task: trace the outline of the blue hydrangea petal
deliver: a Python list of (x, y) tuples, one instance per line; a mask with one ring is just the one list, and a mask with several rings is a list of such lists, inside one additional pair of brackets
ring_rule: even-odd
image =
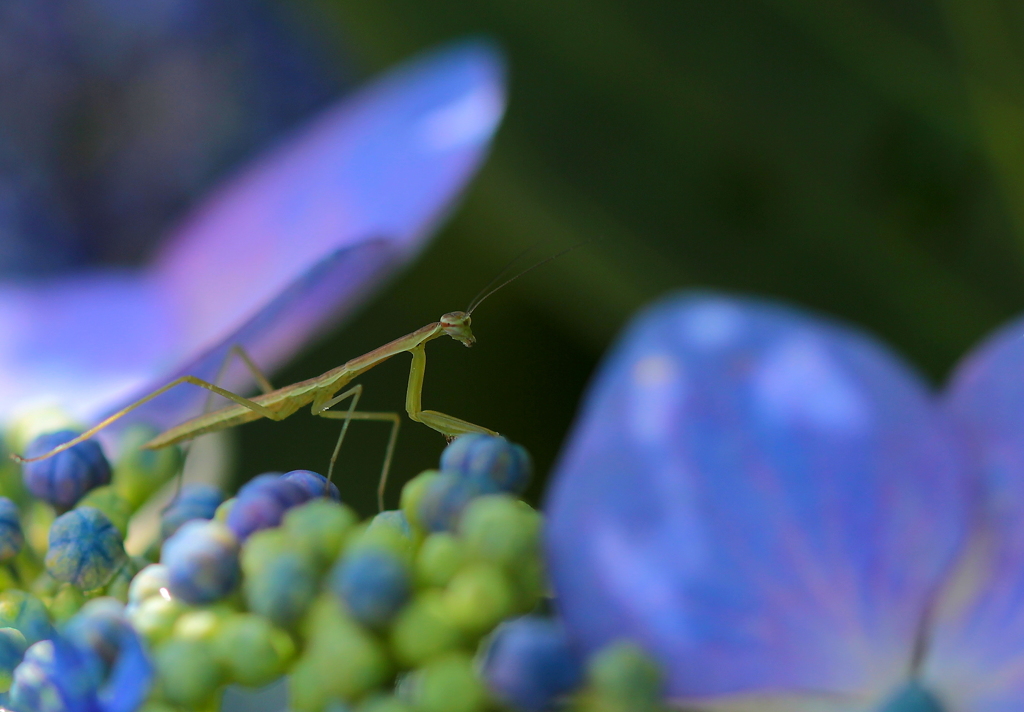
[(142, 641), (130, 626), (126, 626), (121, 632), (118, 657), (105, 682), (98, 692), (98, 702), (102, 712), (134, 712), (138, 710), (148, 695), (153, 683), (155, 672)]
[(546, 546), (558, 604), (571, 634), (590, 652), (620, 638), (636, 640), (664, 666), (670, 696), (681, 698), (727, 694), (812, 691), (885, 697), (907, 678), (928, 602), (963, 542), (971, 493), (961, 458), (931, 396), (917, 376), (883, 347), (856, 330), (792, 309), (760, 301), (707, 295), (672, 296), (639, 315), (602, 366), (556, 470), (547, 501)]
[(960, 363), (945, 393), (945, 404), (971, 450), (973, 472), (981, 488), (980, 526), (968, 554), (936, 612), (925, 665), (927, 682), (957, 709), (997, 712), (1024, 709), (1024, 553), (1024, 406), (1024, 320), (1018, 319), (999, 330)]
[(41, 641), (29, 647), (21, 664), (15, 669), (10, 694), (10, 701), (13, 707), (20, 712), (101, 712), (95, 695), (102, 678), (103, 666), (97, 657), (67, 641), (59, 638)]

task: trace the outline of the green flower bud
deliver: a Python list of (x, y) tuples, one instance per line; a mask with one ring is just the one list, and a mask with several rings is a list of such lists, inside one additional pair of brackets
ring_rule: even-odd
[(655, 712), (663, 709), (662, 700), (662, 675), (658, 666), (649, 655), (638, 646), (628, 641), (609, 644), (590, 657), (587, 664), (588, 690), (586, 697), (590, 703), (588, 707), (596, 712)]
[(476, 675), (472, 660), (466, 653), (451, 653), (429, 663), (414, 674), (410, 689), (417, 712), (477, 712), (486, 708), (487, 696), (483, 684)]
[(415, 571), (417, 583), (422, 586), (445, 587), (461, 566), (465, 563), (466, 557), (465, 546), (459, 539), (449, 532), (437, 532), (426, 537), (418, 550), (415, 562)]
[(14, 628), (22, 633), (30, 646), (40, 640), (53, 638), (54, 630), (46, 606), (40, 599), (29, 593), (14, 588), (0, 593), (0, 628), (8, 627)]
[(500, 564), (513, 572), (522, 563), (539, 555), (540, 514), (524, 503), (506, 494), (478, 496), (467, 505), (460, 518), (459, 532), (470, 554), (481, 560)]
[(476, 563), (468, 566), (459, 571), (449, 584), (443, 595), (443, 599), (448, 618), (458, 627), (469, 634), (481, 635), (489, 631), (511, 613), (513, 602), (513, 591), (506, 576), (497, 565), (484, 563)]
[(429, 660), (458, 646), (463, 641), (461, 631), (452, 623), (447, 614), (447, 610), (441, 594), (437, 591), (425, 591), (404, 608), (398, 615), (392, 626), (391, 637), (391, 647), (396, 660), (405, 667), (413, 667), (420, 666)]
[(203, 641), (174, 639), (163, 643), (155, 652), (154, 657), (160, 696), (168, 702), (190, 708), (200, 707), (209, 703), (212, 696), (223, 681), (223, 670), (217, 661), (209, 644)]
[(230, 679), (243, 685), (255, 687), (268, 684), (284, 674), (287, 665), (295, 653), (295, 644), (287, 633), (255, 614), (235, 614), (225, 619), (213, 643), (216, 657), (226, 670)]
[(222, 523), (226, 523), (228, 515), (234, 506), (237, 500), (237, 497), (231, 497), (220, 504), (215, 511), (214, 520), (218, 521)]
[(290, 703), (297, 712), (319, 712), (331, 699), (352, 700), (384, 683), (391, 674), (389, 661), (377, 640), (344, 614), (341, 607), (332, 595), (324, 594), (313, 603), (303, 621), (302, 627), (305, 643), (302, 655), (293, 666), (289, 677)]
[(402, 489), (400, 500), (400, 507), (410, 525), (415, 528), (424, 529), (418, 518), (418, 511), (420, 502), (429, 484), (441, 474), (438, 470), (426, 470), (407, 482)]
[(129, 620), (138, 632), (152, 645), (169, 638), (178, 617), (186, 610), (186, 606), (178, 600), (164, 597), (159, 595), (148, 598), (128, 611)]
[(282, 527), (287, 533), (293, 547), (306, 553), (316, 564), (321, 571), (337, 558), (348, 533), (359, 519), (352, 509), (327, 498), (317, 498), (301, 506), (290, 509), (284, 516)]
[(16, 629), (7, 627), (8, 628), (0, 628), (0, 692), (7, 692), (11, 687), (13, 672), (21, 661), (28, 644), (23, 634)]

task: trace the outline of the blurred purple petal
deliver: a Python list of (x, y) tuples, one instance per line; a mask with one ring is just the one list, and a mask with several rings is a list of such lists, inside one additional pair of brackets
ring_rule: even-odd
[[(49, 397), (86, 419), (122, 400), (131, 392), (185, 372), (211, 379), (230, 344), (239, 342), (250, 348), (268, 371), (299, 349), (309, 338), (352, 309), (393, 270), (412, 258), (481, 162), (504, 108), (502, 67), (496, 52), (483, 45), (469, 42), (414, 61), (325, 112), (311, 126), (229, 182), (174, 235), (146, 275), (97, 275), (0, 287), (0, 421), (20, 404)], [(198, 412), (205, 397), (197, 388), (164, 411), (161, 424)], [(372, 239), (366, 249), (346, 249)]]
[(36, 403), (61, 404), (74, 416), (86, 418), (143, 386), (157, 373), (172, 366), (182, 355), (171, 309), (159, 291), (137, 273), (127, 271), (95, 270), (62, 277), (18, 283), (0, 282), (0, 423), (20, 409)]
[(928, 602), (964, 538), (969, 488), (931, 397), (915, 374), (877, 343), (851, 328), (765, 302), (710, 296), (672, 297), (640, 315), (601, 369), (558, 468), (548, 500), (547, 548), (559, 607), (573, 636), (588, 652), (620, 637), (638, 641), (664, 665), (671, 696), (685, 698), (744, 692), (887, 696), (907, 679)]
[(953, 708), (984, 712), (1024, 710), (1024, 510), (1024, 320), (1017, 320), (999, 331), (963, 360), (951, 381), (946, 396), (946, 403), (972, 454), (973, 475), (981, 484), (983, 495), (979, 531), (937, 615), (925, 668), (932, 687), (946, 696)]
[[(404, 259), (410, 259), (477, 167), (504, 110), (503, 77), (499, 57), (486, 46), (472, 43), (441, 50), (400, 68), (320, 115), (301, 135), (265, 157), (239, 179), (220, 191), (175, 235), (157, 259), (155, 274), (160, 287), (173, 295), (188, 350), (220, 343), (226, 331), (252, 315), (314, 264), (337, 249), (375, 236), (391, 239)], [(315, 310), (333, 311), (335, 305), (310, 305)]]

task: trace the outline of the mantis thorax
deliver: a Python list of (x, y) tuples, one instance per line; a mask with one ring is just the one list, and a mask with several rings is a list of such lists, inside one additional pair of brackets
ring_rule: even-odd
[(471, 323), (471, 317), (468, 313), (460, 311), (455, 311), (443, 315), (439, 321), (442, 328), (445, 333), (460, 342), (469, 347), (475, 344), (475, 338), (470, 327)]

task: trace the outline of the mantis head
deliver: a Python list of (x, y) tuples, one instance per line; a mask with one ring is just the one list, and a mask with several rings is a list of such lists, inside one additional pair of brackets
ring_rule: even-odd
[(440, 324), (444, 332), (464, 345), (469, 347), (475, 344), (475, 338), (470, 327), (471, 323), (471, 318), (470, 314), (460, 311), (455, 311), (443, 315), (440, 319)]

